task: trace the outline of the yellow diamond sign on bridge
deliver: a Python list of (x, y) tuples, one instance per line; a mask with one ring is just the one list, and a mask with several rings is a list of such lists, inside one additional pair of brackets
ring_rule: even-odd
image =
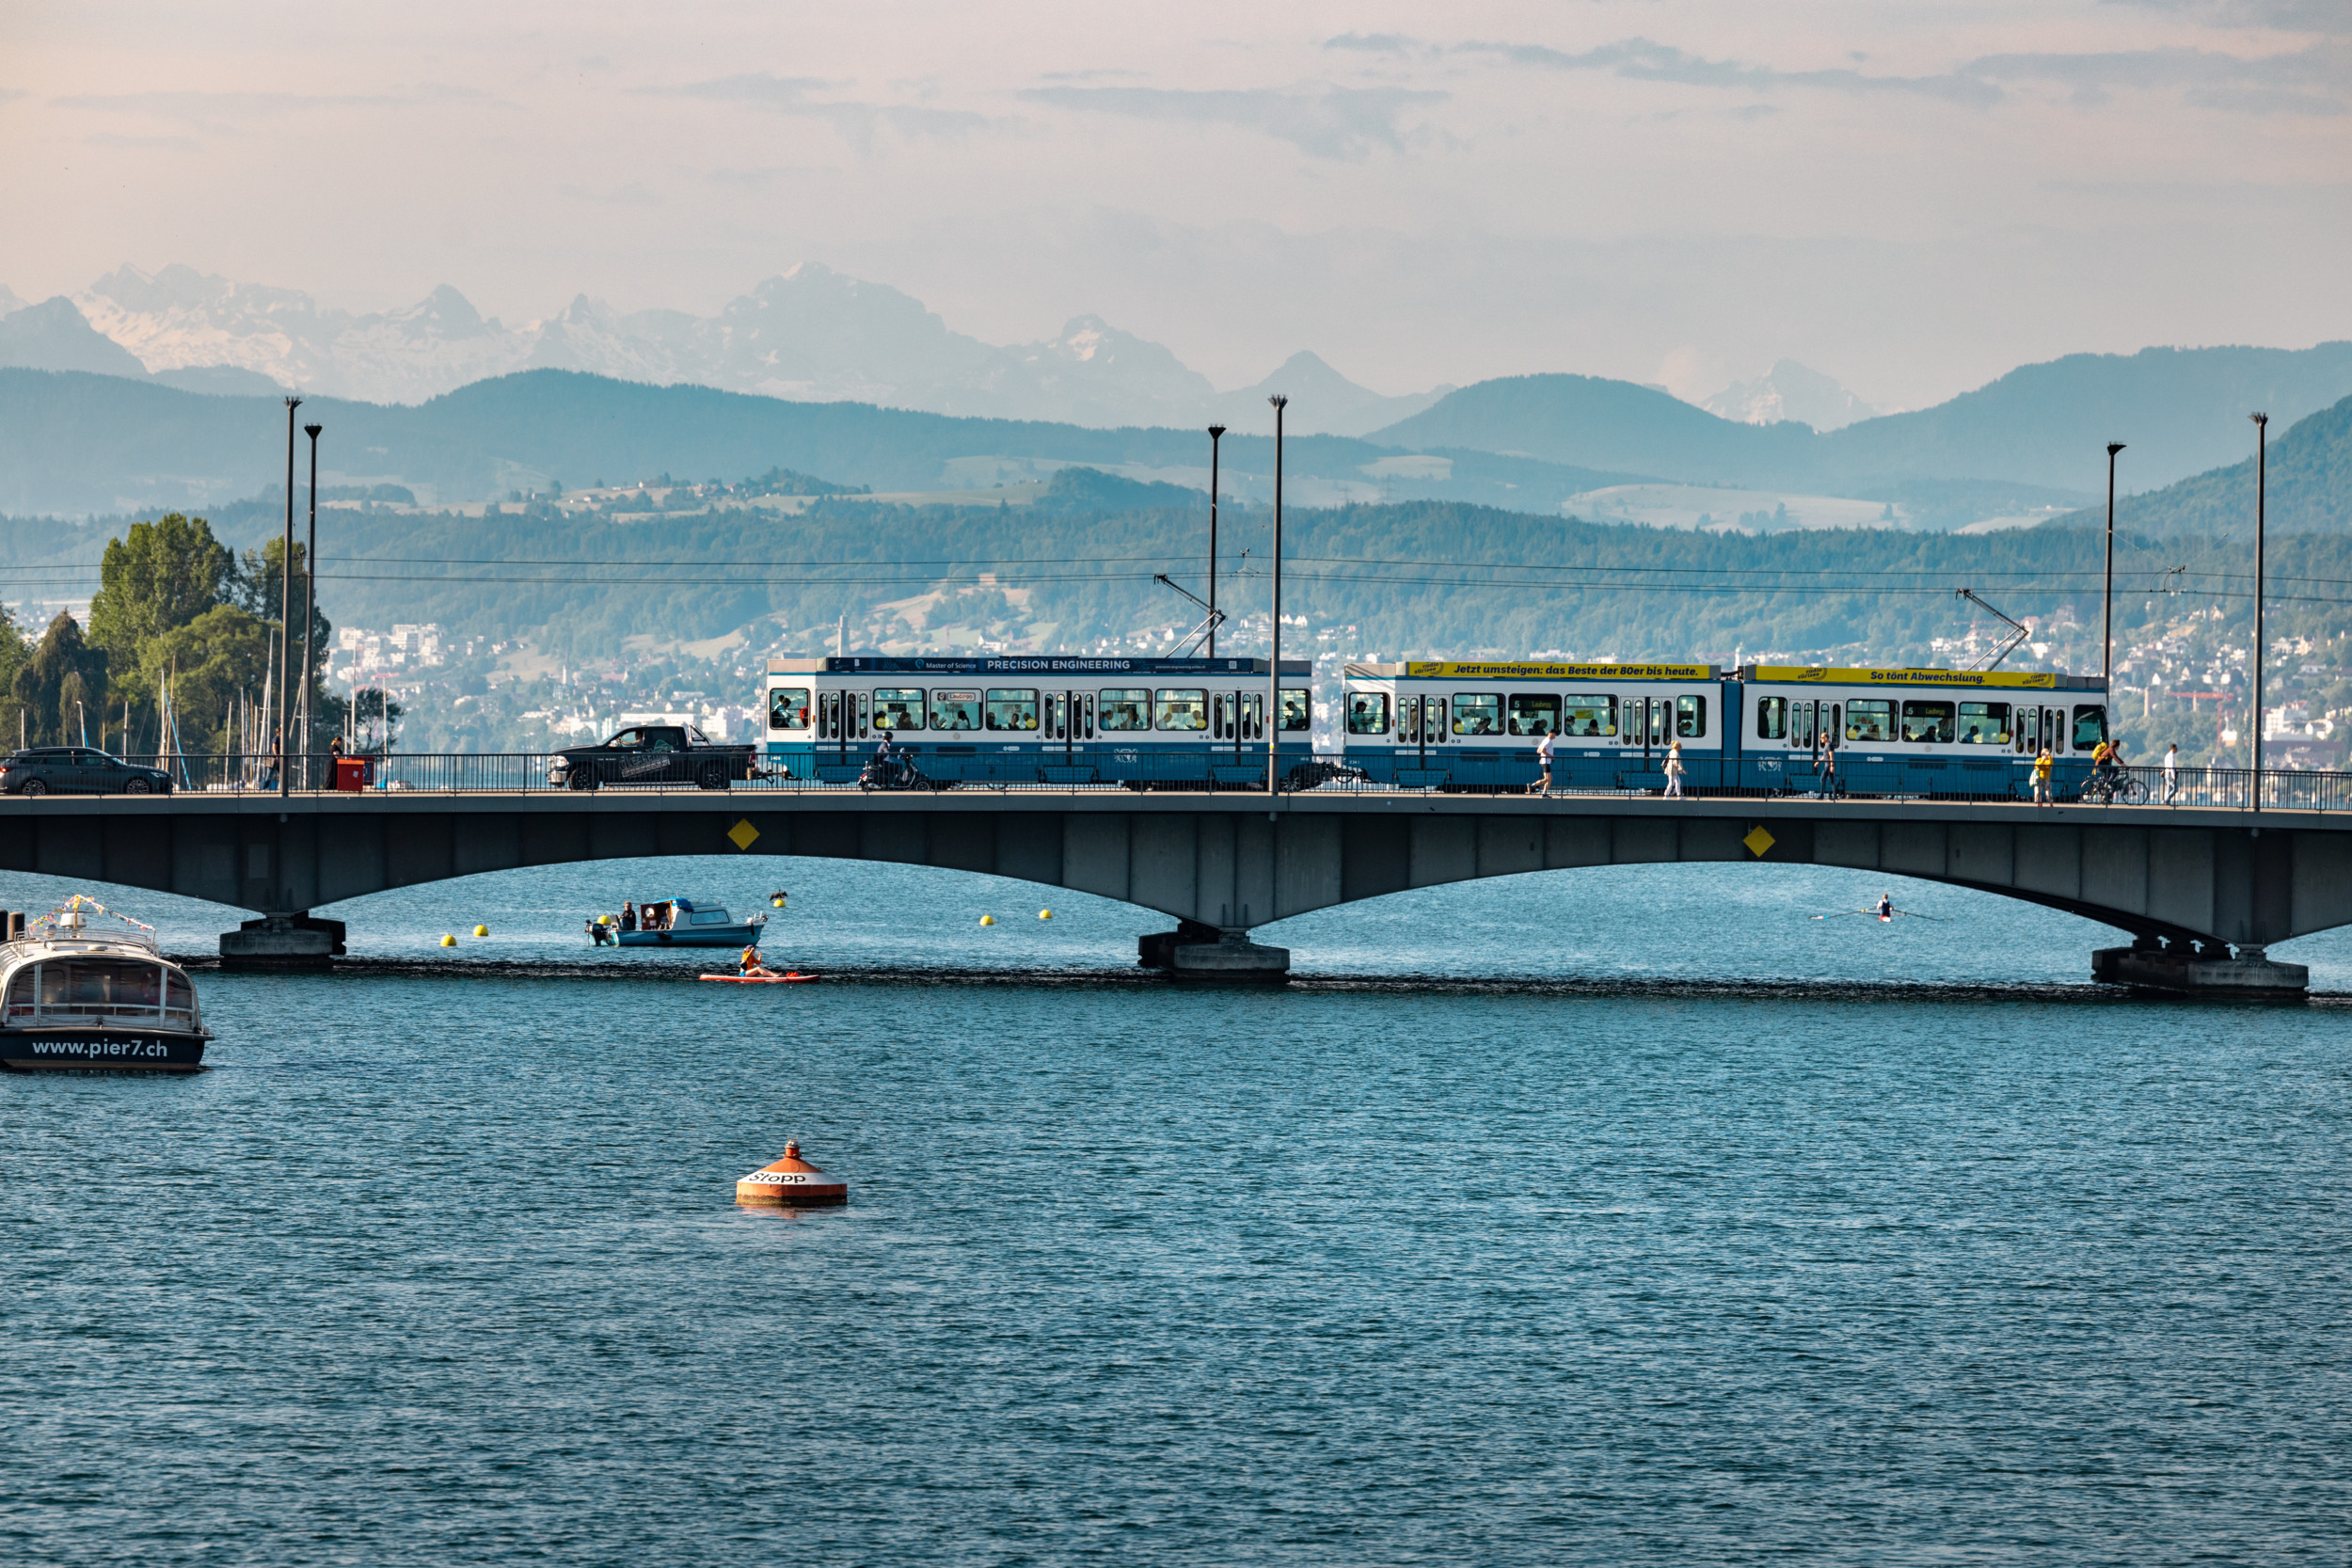
[(727, 832), (725, 836), (736, 845), (739, 850), (746, 850), (760, 835), (758, 831), (746, 819), (740, 819)]
[(1740, 840), (1756, 857), (1761, 858), (1777, 841), (1760, 823), (1754, 828)]

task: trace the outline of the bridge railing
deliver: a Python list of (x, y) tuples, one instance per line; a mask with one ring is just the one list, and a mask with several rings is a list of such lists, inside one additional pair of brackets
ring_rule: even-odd
[[(2029, 800), (2023, 768), (1979, 764), (1921, 768), (1915, 759), (1874, 763), (1841, 760), (1833, 781), (1823, 781), (1802, 756), (1787, 759), (1780, 773), (1760, 772), (1756, 759), (1687, 761), (1681, 788), (1687, 797), (1781, 800), (1822, 797), (1961, 801)], [(1114, 777), (1093, 768), (1042, 768), (1024, 758), (1019, 778), (963, 777), (940, 785), (957, 790), (1057, 794), (1128, 790), (1242, 792), (1265, 788), (1263, 763), (1202, 765), (1197, 757), (1147, 757), (1120, 765)], [(553, 793), (550, 753), (414, 752), (367, 757), (367, 789), (405, 793)], [(1444, 769), (1400, 769), (1392, 780), (1356, 779), (1331, 756), (1283, 760), (1285, 793), (1526, 795), (1534, 791), (1536, 768), (1519, 758), (1477, 764), (1452, 758)], [(2134, 788), (2087, 791), (2078, 770), (2060, 780), (2055, 794), (2061, 803), (2168, 806), (2245, 810), (2252, 804), (2254, 776), (2249, 768), (2182, 768), (2169, 781), (2159, 767), (2123, 770)], [(275, 758), (255, 754), (167, 754), (126, 757), (170, 772), (177, 791), (199, 794), (272, 794), (278, 788)], [(1553, 794), (1658, 798), (1668, 787), (1661, 758), (1557, 759)], [(2263, 810), (2352, 812), (2352, 772), (2267, 769), (2260, 776)], [(838, 793), (858, 789), (859, 764), (818, 764), (815, 777), (790, 775), (771, 765), (728, 784), (737, 793)], [(301, 793), (333, 789), (333, 759), (323, 755), (291, 760), (292, 785)], [(626, 793), (698, 793), (692, 778), (606, 781), (602, 789)]]

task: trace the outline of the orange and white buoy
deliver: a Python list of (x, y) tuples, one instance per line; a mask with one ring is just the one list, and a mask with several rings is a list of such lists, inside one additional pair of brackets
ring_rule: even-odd
[(737, 1185), (737, 1202), (747, 1204), (796, 1206), (844, 1205), (848, 1199), (848, 1186), (800, 1157), (797, 1141), (788, 1141), (783, 1157), (740, 1180)]

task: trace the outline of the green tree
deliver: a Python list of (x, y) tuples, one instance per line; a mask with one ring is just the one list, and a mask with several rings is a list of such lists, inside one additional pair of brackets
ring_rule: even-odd
[[(261, 551), (245, 550), (238, 574), (238, 603), (251, 616), (274, 629), (278, 622), (285, 550), (283, 538), (271, 538)], [(333, 629), (330, 621), (313, 607), (314, 627), (311, 638), (311, 711), (319, 732), (314, 745), (324, 747), (325, 736), (333, 733), (326, 721), (332, 705), (326, 691), (323, 672), (327, 662)], [(303, 610), (309, 596), (307, 546), (298, 540), (294, 545), (292, 586), (294, 612), (290, 631), (294, 648), (299, 649), (304, 636)]]
[(87, 639), (108, 652), (114, 668), (125, 671), (142, 662), (145, 644), (151, 639), (183, 626), (231, 597), (241, 584), (233, 552), (215, 538), (206, 520), (173, 513), (153, 521), (134, 523), (124, 538), (108, 542), (101, 564), (101, 586), (91, 602)]
[(60, 612), (17, 672), (11, 686), (21, 706), (25, 740), (31, 744), (67, 744), (80, 741), (83, 724), (103, 722), (103, 707), (106, 697), (108, 655), (86, 641), (80, 625), (68, 613)]
[(169, 681), (181, 748), (191, 752), (235, 750), (236, 738), (229, 734), (229, 719), (236, 698), (258, 704), (267, 680), (274, 627), (237, 604), (221, 604), (149, 641), (140, 676), (151, 691), (159, 675)]

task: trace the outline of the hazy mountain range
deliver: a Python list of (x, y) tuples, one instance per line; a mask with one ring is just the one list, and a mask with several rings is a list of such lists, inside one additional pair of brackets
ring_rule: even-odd
[(1394, 398), (1354, 385), (1312, 354), (1296, 354), (1263, 385), (1222, 392), (1168, 349), (1083, 314), (1044, 342), (999, 347), (954, 331), (913, 296), (808, 262), (768, 280), (707, 318), (662, 309), (624, 313), (583, 294), (547, 319), (515, 327), (483, 315), (446, 284), (405, 309), (362, 314), (325, 309), (300, 291), (243, 284), (174, 264), (151, 275), (126, 265), (77, 294), (31, 306), (0, 289), (0, 365), (156, 378), (203, 390), (253, 391), (274, 387), (379, 404), (416, 403), (485, 379), (530, 369), (565, 369), (660, 386), (686, 383), (802, 402), (850, 401), (955, 415), (1057, 421), (1096, 427), (1203, 425), (1213, 419), (1263, 418), (1263, 396), (1277, 380), (1301, 393), (1295, 427), (1305, 434), (1357, 434), (1427, 407), (1451, 388)]

